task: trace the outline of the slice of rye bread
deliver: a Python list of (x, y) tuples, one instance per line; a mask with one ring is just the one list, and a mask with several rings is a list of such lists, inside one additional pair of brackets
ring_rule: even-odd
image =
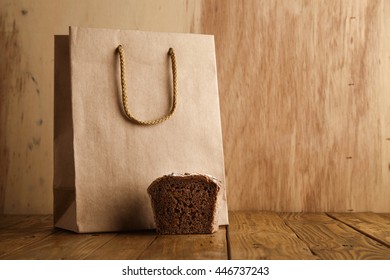
[(151, 199), (157, 234), (183, 234), (206, 233), (212, 233), (218, 231), (217, 210), (217, 198), (220, 187), (220, 181), (213, 177), (208, 175), (184, 173), (186, 174), (176, 174), (172, 174), (163, 176), (158, 178), (149, 186), (147, 191)]

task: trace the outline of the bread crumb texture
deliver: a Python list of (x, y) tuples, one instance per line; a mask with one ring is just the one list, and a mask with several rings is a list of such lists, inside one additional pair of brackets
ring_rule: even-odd
[(218, 192), (220, 188), (218, 181), (208, 175), (192, 174), (185, 174), (181, 175), (173, 174), (161, 177), (157, 179), (149, 186), (148, 190), (151, 200), (156, 226), (156, 231), (160, 234), (183, 234), (206, 233), (212, 233), (218, 230), (218, 225), (216, 219), (216, 209)]

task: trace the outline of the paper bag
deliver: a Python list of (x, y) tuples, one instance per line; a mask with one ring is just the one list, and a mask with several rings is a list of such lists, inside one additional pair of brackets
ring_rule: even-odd
[[(100, 232), (151, 229), (155, 227), (151, 205), (146, 189), (156, 177), (176, 172), (191, 172), (208, 174), (220, 179), (225, 187), (224, 165), (214, 38), (210, 35), (179, 34), (70, 27), (70, 36), (55, 36), (55, 106), (54, 151), (54, 226), (78, 232)], [(117, 48), (119, 44), (123, 46), (126, 62), (124, 79), (126, 83), (128, 105), (133, 115), (143, 120), (159, 119), (167, 114), (172, 106), (173, 75), (172, 62), (168, 54), (170, 47), (174, 50), (176, 58), (177, 96), (176, 110), (170, 119), (154, 125), (139, 125), (126, 118), (122, 104), (121, 69)], [(223, 186), (218, 198), (218, 218), (220, 226), (228, 223), (226, 193)]]

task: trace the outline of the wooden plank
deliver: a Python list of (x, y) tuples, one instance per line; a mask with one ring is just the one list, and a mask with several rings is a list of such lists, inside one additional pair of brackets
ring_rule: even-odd
[(363, 213), (328, 213), (328, 215), (342, 222), (374, 239), (390, 248), (390, 214)]
[(42, 226), (46, 227), (48, 226), (53, 227), (53, 215), (0, 215), (0, 235), (3, 231), (18, 230), (28, 230), (32, 228)]
[(285, 224), (281, 218), (277, 214), (269, 212), (254, 212), (241, 211), (237, 212), (230, 212), (230, 224), (228, 230), (228, 238), (230, 246), (230, 253), (231, 259), (316, 259), (317, 257), (313, 255), (306, 244), (296, 236), (294, 232), (289, 228)]
[[(33, 216), (25, 215), (0, 215), (0, 231), (4, 230), (2, 229), (6, 229), (8, 230), (15, 227), (18, 227), (18, 223), (19, 224), (23, 224), (26, 220), (28, 220)], [(23, 227), (23, 225), (19, 226), (19, 227)], [(38, 216), (39, 215), (35, 216), (38, 217)]]
[(390, 86), (390, 61), (389, 57), (390, 35), (390, 1), (370, 1), (340, 0), (318, 1), (290, 0), (254, 0), (242, 1), (204, 0), (202, 8), (201, 31), (215, 35), (216, 52), (219, 84), (227, 179), (231, 187), (228, 191), (229, 210), (311, 211), (373, 211), (390, 212), (390, 166), (390, 98), (388, 93)]
[(10, 216), (0, 217), (0, 257), (4, 255), (31, 244), (41, 240), (55, 231), (53, 228), (53, 221), (51, 215), (39, 216), (36, 215), (32, 216), (23, 216), (14, 215)]
[(116, 235), (111, 233), (103, 234), (78, 234), (66, 231), (60, 230), (59, 231), (27, 246), (16, 250), (0, 257), (0, 259), (7, 259), (11, 260), (18, 259), (24, 259), (28, 260), (32, 259), (41, 260), (74, 259), (76, 260), (85, 258), (97, 249), (113, 238)]
[(18, 217), (22, 221), (11, 228), (0, 230), (0, 259), (138, 259), (227, 259), (226, 227), (220, 227), (219, 231), (215, 234), (185, 235), (165, 235), (157, 236), (154, 231), (114, 234), (76, 234), (68, 231), (58, 230), (54, 234), (52, 227), (52, 216), (43, 216)]
[(210, 259), (228, 259), (226, 232), (226, 227), (220, 227), (216, 233), (210, 234), (177, 235), (159, 235), (154, 241), (139, 257), (139, 259), (191, 259), (195, 260)]
[(307, 244), (312, 252), (321, 259), (390, 259), (390, 249), (370, 238), (362, 234), (342, 223), (329, 217), (323, 213), (296, 213), (285, 215), (281, 214), (286, 223), (296, 234), (299, 238)]
[(122, 233), (117, 235), (109, 241), (84, 258), (89, 259), (122, 260), (129, 260), (138, 259), (140, 256), (156, 238), (156, 233), (153, 231), (141, 231), (143, 232), (127, 233)]

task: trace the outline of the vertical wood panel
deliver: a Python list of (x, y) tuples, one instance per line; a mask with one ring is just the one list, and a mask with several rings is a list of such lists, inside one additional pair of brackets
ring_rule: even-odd
[(285, 211), (390, 211), (390, 204), (384, 200), (390, 196), (390, 125), (389, 104), (390, 27), (390, 1), (282, 1), (217, 1), (204, 1), (202, 12), (202, 31), (216, 34), (217, 59), (228, 186), (229, 210), (250, 209)]

